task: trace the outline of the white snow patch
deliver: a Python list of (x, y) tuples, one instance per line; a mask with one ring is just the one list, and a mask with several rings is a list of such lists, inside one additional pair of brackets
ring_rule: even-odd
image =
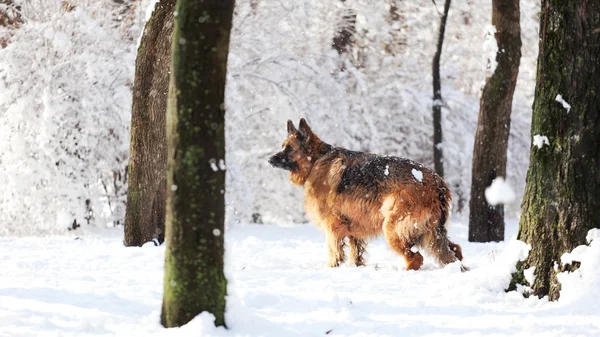
[(422, 171), (418, 170), (413, 168), (411, 172), (414, 178), (418, 180), (420, 182), (422, 182), (423, 176), (423, 175)]
[(586, 237), (586, 240), (589, 244), (590, 243), (595, 240), (600, 241), (600, 228), (594, 228), (590, 230), (589, 231)]
[(151, 248), (156, 247), (156, 245), (153, 241), (149, 241), (145, 243), (140, 247), (145, 248)]
[(569, 113), (571, 108), (571, 105), (565, 101), (561, 94), (558, 94), (555, 100), (561, 104), (567, 111), (567, 113)]
[(389, 165), (386, 165), (384, 172), (384, 173), (387, 177), (389, 174)]
[(488, 203), (493, 206), (500, 204), (506, 204), (512, 202), (515, 198), (515, 194), (513, 190), (510, 185), (506, 183), (503, 177), (497, 177), (492, 183), (485, 191), (485, 196)]
[[(583, 245), (576, 247), (572, 252), (561, 255), (561, 263), (568, 263), (573, 261), (577, 261), (581, 263), (580, 267), (576, 270), (572, 272), (565, 271), (557, 275), (558, 279), (561, 284), (560, 301), (563, 305), (570, 304), (574, 308), (589, 308), (590, 312), (598, 313), (597, 304), (600, 299), (600, 273), (597, 272), (600, 270), (600, 240), (592, 240), (589, 246)], [(588, 232), (587, 238), (598, 238), (599, 229), (593, 229)]]
[(581, 245), (576, 247), (570, 252), (564, 253), (561, 257), (561, 262), (564, 266), (564, 264), (569, 264), (573, 262), (581, 262), (587, 251), (590, 247), (590, 246), (585, 245)]
[(483, 49), (484, 51), (483, 56), (486, 63), (486, 71), (493, 73), (497, 67), (497, 63), (496, 58), (498, 50), (498, 46), (497, 42), (495, 38), (495, 34), (497, 31), (494, 25), (487, 24), (484, 29), (485, 40), (483, 44)]
[(148, 21), (151, 17), (155, 9), (156, 5), (159, 1), (160, 0), (146, 0), (142, 1), (142, 8), (145, 8), (145, 20), (143, 21)]
[(56, 215), (56, 225), (62, 227), (66, 228), (70, 226), (72, 224), (73, 220), (73, 219), (72, 215), (67, 212), (63, 211), (59, 211)]
[(544, 146), (544, 144), (549, 146), (550, 145), (549, 140), (546, 136), (543, 136), (538, 134), (533, 136), (533, 144), (540, 149)]
[(217, 172), (219, 169), (216, 163), (216, 160), (213, 158), (209, 160), (210, 165), (212, 170), (215, 172)]
[[(516, 272), (516, 263), (526, 259), (531, 248), (530, 245), (518, 240), (513, 237), (505, 243), (504, 247), (498, 251), (491, 248), (494, 246), (489, 246), (484, 250), (488, 261), (481, 269), (472, 268), (470, 272), (473, 275), (469, 281), (472, 287), (489, 289), (491, 291), (502, 291), (507, 288), (511, 280), (511, 273)], [(467, 258), (471, 255), (463, 250), (464, 256)]]
[(524, 270), (523, 269), (524, 276), (528, 283), (532, 286), (535, 281), (535, 267), (531, 267)]

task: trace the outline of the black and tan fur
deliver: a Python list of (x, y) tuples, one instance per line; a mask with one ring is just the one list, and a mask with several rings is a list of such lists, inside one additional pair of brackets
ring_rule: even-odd
[(329, 255), (328, 266), (335, 267), (345, 261), (344, 242), (346, 237), (350, 252), (350, 263), (358, 265), (364, 265), (363, 254), (366, 250), (367, 240), (383, 232), (390, 247), (406, 259), (406, 270), (418, 270), (423, 263), (423, 255), (412, 250), (413, 245), (433, 255), (442, 266), (463, 258), (461, 247), (448, 239), (446, 227), (449, 213), (450, 191), (443, 179), (434, 172), (411, 160), (390, 156), (382, 156), (334, 147), (320, 140), (302, 118), (298, 129), (288, 120), (288, 136), (283, 145), (282, 150), (271, 157), (268, 162), (275, 167), (290, 171), (290, 180), (295, 184), (304, 187), (305, 207), (310, 218), (325, 231)]

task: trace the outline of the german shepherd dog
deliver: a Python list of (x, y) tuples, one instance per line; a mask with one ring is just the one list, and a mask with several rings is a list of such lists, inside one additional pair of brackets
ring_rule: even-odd
[(423, 257), (415, 248), (424, 250), (434, 257), (441, 266), (463, 259), (461, 247), (450, 241), (447, 235), (447, 225), (451, 196), (448, 186), (440, 176), (416, 162), (402, 158), (354, 151), (332, 146), (322, 141), (311, 129), (303, 117), (297, 130), (292, 121), (287, 121), (288, 136), (279, 152), (270, 157), (269, 162), (272, 166), (289, 171), (291, 183), (304, 187), (305, 209), (311, 220), (325, 231), (329, 258), (328, 266), (337, 267), (346, 260), (344, 246), (347, 241), (349, 247), (350, 263), (359, 266), (365, 263), (363, 254), (366, 250), (367, 240), (383, 232), (388, 245), (406, 260), (406, 270), (417, 270), (423, 265)]

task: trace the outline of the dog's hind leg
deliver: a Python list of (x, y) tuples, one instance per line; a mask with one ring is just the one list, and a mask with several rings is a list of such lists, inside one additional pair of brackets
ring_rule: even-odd
[(454, 253), (458, 260), (462, 261), (463, 259), (462, 249), (461, 246), (451, 241), (449, 241), (449, 246), (450, 248)]
[(436, 224), (432, 226), (433, 228), (424, 235), (420, 244), (422, 248), (426, 249), (429, 253), (437, 259), (438, 263), (442, 266), (462, 259), (462, 252), (459, 245), (452, 243), (448, 238), (445, 226)]
[(411, 249), (414, 243), (413, 243), (411, 238), (400, 238), (396, 229), (396, 221), (394, 221), (388, 216), (384, 221), (383, 228), (383, 232), (387, 242), (392, 249), (402, 256), (403, 256), (406, 262), (406, 270), (417, 270), (423, 265), (423, 256), (418, 252), (413, 252)]
[(350, 263), (357, 266), (361, 266), (365, 265), (365, 260), (364, 262), (363, 254), (366, 250), (367, 242), (366, 240), (354, 237), (350, 235), (348, 243), (350, 250)]

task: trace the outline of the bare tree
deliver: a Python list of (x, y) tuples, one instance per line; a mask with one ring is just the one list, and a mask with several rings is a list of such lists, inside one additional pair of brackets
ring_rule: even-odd
[(436, 172), (442, 177), (444, 176), (442, 143), (443, 137), (441, 116), (442, 100), (441, 88), (440, 69), (440, 62), (446, 25), (449, 9), (451, 4), (451, 0), (446, 0), (444, 4), (444, 10), (441, 16), (438, 37), (436, 52), (433, 59), (432, 74), (433, 72), (433, 101), (432, 105), (434, 137), (434, 167)]
[(469, 241), (473, 242), (504, 241), (504, 206), (500, 204), (495, 206), (490, 205), (485, 198), (485, 189), (490, 186), (494, 179), (506, 176), (506, 169), (507, 151), (513, 96), (516, 84), (521, 55), (520, 11), (519, 0), (492, 0), (492, 23), (496, 29), (495, 37), (498, 44), (498, 51), (496, 55), (497, 66), (493, 74), (487, 81), (482, 93), (473, 153), (472, 176), (469, 223)]

